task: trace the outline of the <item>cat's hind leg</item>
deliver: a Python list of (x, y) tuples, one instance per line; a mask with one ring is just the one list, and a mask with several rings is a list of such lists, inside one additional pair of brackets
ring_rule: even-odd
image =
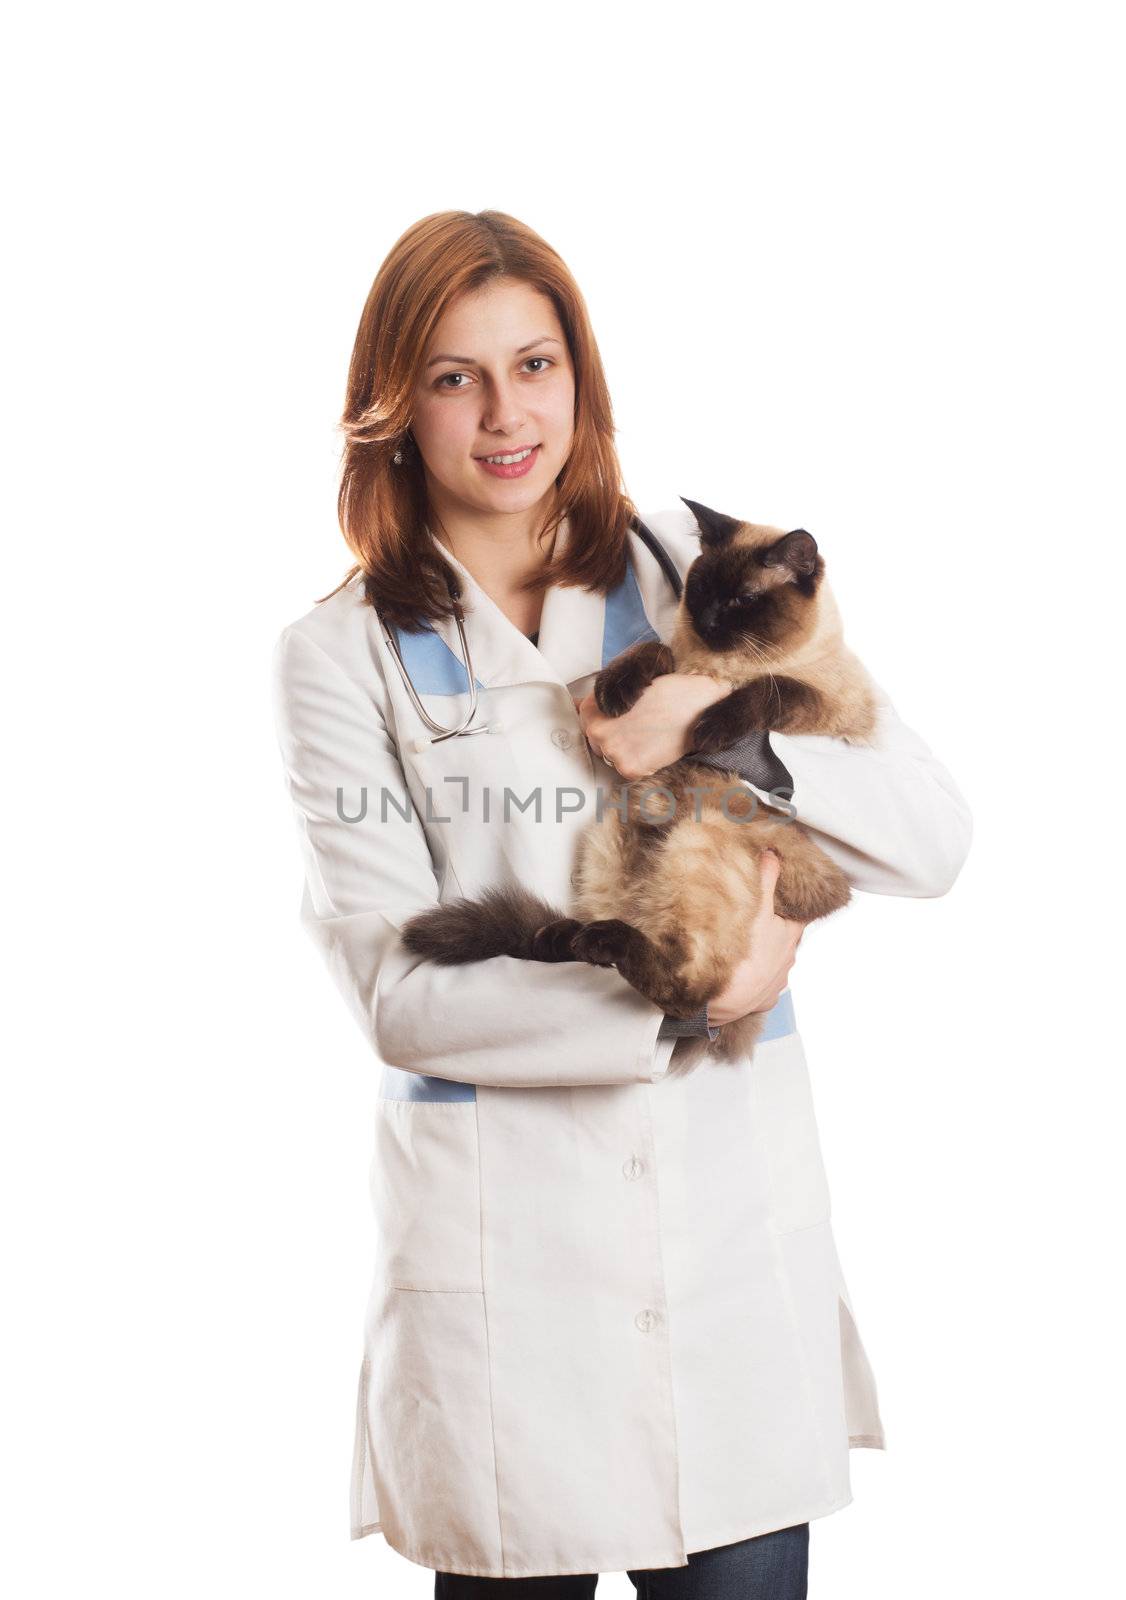
[(774, 909), (779, 916), (805, 924), (845, 907), (851, 897), (851, 888), (844, 872), (797, 824), (792, 822), (785, 825), (772, 825), (767, 836), (757, 832), (754, 842), (775, 851), (780, 857), (781, 865), (774, 893)]
[(585, 926), (575, 918), (565, 917), (548, 923), (537, 930), (532, 937), (529, 954), (532, 960), (547, 963), (578, 960), (573, 948), (575, 935)]
[(672, 960), (639, 929), (621, 919), (590, 921), (574, 936), (571, 946), (575, 958), (598, 966), (614, 966), (633, 987), (668, 1014), (681, 1018), (689, 1018), (698, 1013), (713, 991), (683, 980), (678, 973), (679, 962)]

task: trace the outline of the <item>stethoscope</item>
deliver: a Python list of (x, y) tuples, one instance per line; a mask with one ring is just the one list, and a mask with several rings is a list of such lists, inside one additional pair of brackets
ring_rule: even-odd
[[(469, 705), (460, 726), (445, 728), (430, 715), (416, 691), (392, 630), (382, 623), (385, 638), (396, 660), (411, 702), (422, 721), (432, 732), (431, 744), (450, 738), (488, 732), (490, 724), (471, 726), (478, 708), (478, 690), (461, 615), (457, 611), (455, 619), (469, 691)], [(665, 548), (638, 516), (630, 518), (630, 525), (650, 550), (669, 582), (677, 599), (681, 597), (683, 586), (679, 572)]]

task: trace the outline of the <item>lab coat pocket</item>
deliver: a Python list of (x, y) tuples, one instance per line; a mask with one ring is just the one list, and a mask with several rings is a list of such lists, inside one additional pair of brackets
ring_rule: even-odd
[(376, 1477), (383, 1533), (391, 1546), (417, 1564), (437, 1570), (499, 1573), (503, 1568), (488, 1329), (484, 1293), (413, 1293), (389, 1287), (375, 1298), (369, 1408), (378, 1421)]
[(482, 1292), (479, 1147), (475, 1100), (414, 1100), (382, 1098), (377, 1102), (375, 1150), (371, 1178), (372, 1201), (377, 1223), (377, 1245), (380, 1277), (386, 1286), (407, 1289)]
[(793, 1033), (757, 1044), (751, 1062), (751, 1088), (754, 1119), (770, 1181), (775, 1227), (782, 1234), (827, 1221), (830, 1214), (830, 1196), (821, 1152), (806, 1061), (799, 1034)]

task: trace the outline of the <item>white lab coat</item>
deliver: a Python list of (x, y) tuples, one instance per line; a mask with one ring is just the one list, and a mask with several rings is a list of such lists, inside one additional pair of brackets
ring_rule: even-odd
[[(275, 653), (276, 720), (305, 863), (303, 918), (372, 1047), (378, 1068), (372, 1188), (378, 1243), (360, 1373), (351, 1504), (352, 1537), (380, 1531), (396, 1552), (429, 1569), (502, 1577), (685, 1566), (688, 1554), (822, 1516), (850, 1502), (848, 1447), (885, 1445), (875, 1387), (838, 1260), (805, 1060), (796, 1031), (760, 1043), (750, 1063), (707, 1062), (686, 1077), (665, 1074), (673, 1042), (656, 1040), (663, 1015), (611, 969), (500, 958), (443, 969), (405, 951), (398, 930), (411, 914), (442, 900), (517, 880), (567, 908), (577, 841), (612, 776), (583, 739), (574, 706), (605, 661), (640, 636), (670, 637), (677, 602), (650, 551), (631, 533), (631, 573), (609, 597), (557, 586), (546, 593), (535, 647), (460, 565), (473, 667), (489, 732), (432, 744), (357, 580), (284, 630)], [(939, 896), (951, 886), (970, 843), (968, 808), (949, 774), (884, 700), (874, 748), (823, 736), (773, 736), (772, 745), (793, 776), (798, 815), (861, 891)], [(425, 705), (446, 726), (467, 704), (455, 624), (400, 638)], [(684, 575), (700, 548), (695, 521), (684, 507), (644, 517)]]

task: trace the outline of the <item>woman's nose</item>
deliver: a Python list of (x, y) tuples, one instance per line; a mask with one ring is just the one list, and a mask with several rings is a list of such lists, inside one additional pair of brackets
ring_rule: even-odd
[(514, 388), (505, 385), (495, 387), (487, 400), (483, 418), (484, 425), (489, 429), (511, 432), (520, 426), (524, 417), (524, 411), (518, 393)]

